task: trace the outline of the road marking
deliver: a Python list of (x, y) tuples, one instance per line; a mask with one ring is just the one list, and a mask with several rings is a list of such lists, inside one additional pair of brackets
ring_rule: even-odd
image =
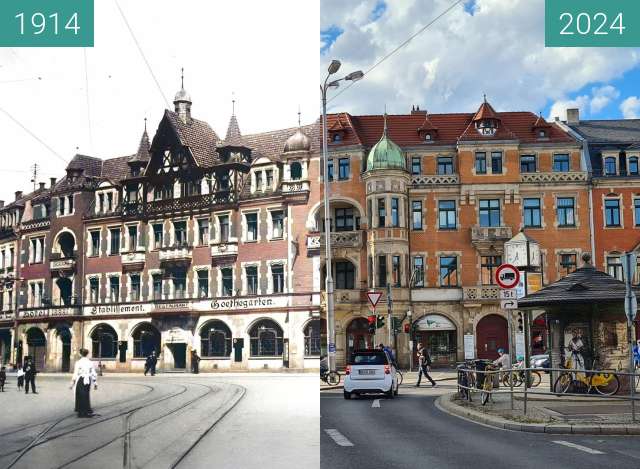
[(372, 403), (372, 408), (380, 408), (380, 401), (379, 399), (375, 399)]
[(338, 430), (334, 429), (325, 429), (325, 431), (334, 441), (337, 445), (345, 447), (354, 446), (354, 444), (348, 440), (345, 436), (341, 434)]
[(553, 441), (553, 443), (559, 444), (589, 453), (590, 454), (605, 454), (604, 452), (597, 450), (585, 446), (565, 441), (559, 440), (557, 441)]

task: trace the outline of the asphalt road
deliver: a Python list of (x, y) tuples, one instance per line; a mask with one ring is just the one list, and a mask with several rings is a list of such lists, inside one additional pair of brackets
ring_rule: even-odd
[(209, 468), (215, 460), (216, 468), (232, 468), (255, 467), (257, 458), (262, 468), (319, 468), (318, 379), (316, 375), (249, 374), (244, 375), (200, 374), (202, 375), (106, 376), (99, 380), (99, 390), (92, 392), (92, 405), (97, 415), (90, 419), (78, 419), (73, 412), (73, 393), (68, 389), (69, 377), (61, 375), (38, 378), (38, 395), (26, 395), (8, 384), (6, 393), (0, 393), (1, 416), (0, 421), (0, 467), (38, 469), (79, 468)]
[(582, 436), (537, 434), (500, 430), (467, 421), (440, 411), (434, 404), (437, 395), (455, 390), (452, 384), (439, 385), (434, 389), (401, 387), (399, 396), (393, 399), (366, 396), (349, 400), (343, 399), (342, 390), (324, 391), (321, 395), (321, 467), (325, 469), (390, 469), (395, 468), (518, 469), (623, 468), (640, 468), (640, 437), (628, 436)]

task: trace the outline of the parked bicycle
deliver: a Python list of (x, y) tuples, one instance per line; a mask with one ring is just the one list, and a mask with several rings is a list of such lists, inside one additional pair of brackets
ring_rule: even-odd
[[(514, 365), (511, 371), (503, 373), (501, 381), (505, 387), (511, 387), (511, 381), (513, 381), (513, 386), (517, 387), (523, 384), (526, 379), (525, 377), (526, 373), (524, 370), (520, 370), (517, 368), (524, 368), (524, 362), (522, 361)], [(533, 370), (529, 372), (529, 387), (536, 387), (541, 384), (542, 375), (537, 371)]]
[(484, 369), (481, 396), (481, 402), (483, 406), (488, 402), (491, 397), (491, 393), (493, 389), (493, 378), (495, 373), (499, 369), (491, 364), (487, 364)]
[[(619, 379), (614, 372), (578, 370), (573, 369), (571, 358), (568, 358), (563, 367), (567, 370), (560, 373), (554, 384), (553, 389), (556, 394), (563, 394), (572, 391), (589, 393), (593, 390), (602, 395), (609, 396), (616, 394), (618, 392), (620, 385)], [(595, 362), (593, 368), (598, 368)]]
[(341, 380), (341, 376), (339, 372), (335, 371), (323, 370), (321, 370), (321, 379), (326, 383), (330, 385), (334, 385), (334, 386), (339, 384)]

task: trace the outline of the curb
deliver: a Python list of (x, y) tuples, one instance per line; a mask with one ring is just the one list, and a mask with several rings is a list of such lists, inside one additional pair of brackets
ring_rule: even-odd
[(527, 432), (531, 433), (597, 435), (640, 435), (640, 425), (614, 424), (593, 425), (581, 424), (574, 425), (570, 424), (550, 424), (522, 423), (516, 422), (500, 417), (489, 415), (465, 408), (453, 403), (452, 399), (456, 393), (441, 395), (435, 402), (436, 407), (443, 412), (456, 417), (476, 423), (504, 430)]

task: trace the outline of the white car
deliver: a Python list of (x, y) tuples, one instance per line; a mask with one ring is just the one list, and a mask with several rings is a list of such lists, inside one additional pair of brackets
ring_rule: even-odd
[(398, 384), (395, 368), (386, 352), (381, 350), (362, 350), (353, 353), (351, 363), (347, 365), (344, 383), (344, 399), (350, 399), (353, 394), (380, 393), (384, 393), (387, 397), (392, 398), (398, 394)]

